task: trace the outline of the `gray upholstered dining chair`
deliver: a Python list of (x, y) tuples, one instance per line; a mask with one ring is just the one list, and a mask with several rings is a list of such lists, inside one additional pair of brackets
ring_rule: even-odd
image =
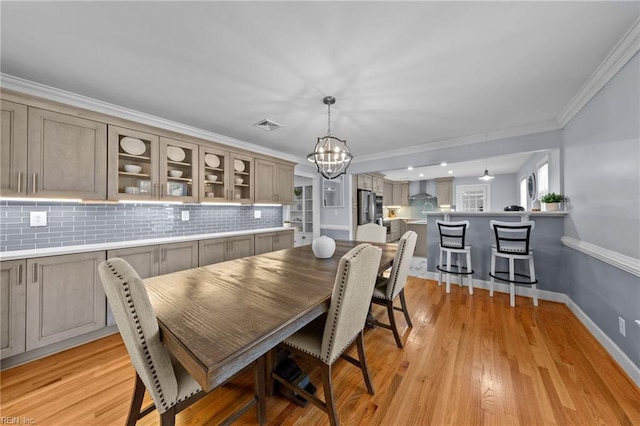
[[(373, 292), (372, 303), (386, 306), (390, 323), (389, 325), (375, 320), (375, 325), (392, 330), (398, 347), (403, 349), (403, 344), (398, 329), (394, 314), (394, 310), (402, 311), (409, 327), (413, 327), (408, 310), (404, 294), (404, 289), (415, 247), (417, 239), (417, 233), (413, 231), (407, 231), (400, 239), (389, 277), (379, 276)], [(401, 304), (401, 308), (395, 307), (394, 304), (395, 297), (399, 297)]]
[[(363, 330), (381, 257), (381, 249), (368, 244), (360, 244), (348, 252), (341, 258), (337, 272), (328, 313), (321, 316), (285, 340), (281, 346), (285, 349), (318, 362), (321, 366), (321, 371), (325, 402), (303, 389), (288, 382), (274, 372), (272, 377), (286, 387), (303, 396), (327, 413), (331, 425), (338, 425), (338, 419), (332, 386), (331, 367), (340, 356), (361, 369), (368, 392), (373, 395), (374, 389), (368, 373), (363, 342)], [(356, 341), (359, 359), (357, 360), (343, 353)]]
[[(161, 341), (158, 323), (143, 282), (133, 268), (124, 259), (112, 258), (100, 264), (98, 268), (102, 283), (121, 335), (136, 373), (135, 388), (126, 425), (132, 426), (136, 424), (137, 420), (147, 415), (156, 408), (160, 414), (161, 426), (175, 425), (175, 415), (206, 395), (194, 378), (171, 355)], [(229, 416), (228, 420), (234, 420), (254, 405), (258, 403), (258, 419), (262, 425), (266, 417), (263, 410), (265, 397), (264, 388), (256, 383), (256, 396), (237, 411)], [(153, 404), (141, 411), (145, 388), (153, 399)], [(256, 375), (266, 373), (262, 371), (256, 371)]]
[(381, 243), (386, 243), (386, 227), (377, 224), (371, 223), (367, 223), (369, 224), (358, 225), (356, 232), (356, 241), (370, 242)]

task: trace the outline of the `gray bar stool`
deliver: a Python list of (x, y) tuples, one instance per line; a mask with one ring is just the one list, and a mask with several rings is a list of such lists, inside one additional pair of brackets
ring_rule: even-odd
[[(510, 306), (515, 307), (515, 284), (524, 284), (532, 286), (534, 306), (538, 306), (538, 302), (536, 280), (533, 256), (533, 251), (530, 245), (530, 236), (535, 227), (535, 222), (531, 221), (515, 222), (504, 222), (492, 220), (489, 224), (494, 231), (496, 243), (492, 245), (490, 295), (493, 296), (495, 279), (509, 283), (510, 287)], [(518, 273), (515, 272), (515, 260), (527, 260), (529, 267), (529, 275)], [(508, 271), (496, 271), (496, 257), (508, 258)]]
[[(446, 293), (450, 293), (450, 274), (460, 275), (460, 286), (462, 286), (464, 276), (468, 277), (469, 294), (473, 294), (473, 280), (472, 275), (474, 272), (471, 265), (471, 246), (465, 243), (465, 236), (467, 228), (469, 228), (469, 221), (462, 221), (450, 222), (439, 220), (435, 221), (438, 226), (440, 238), (439, 253), (439, 263), (436, 267), (439, 271), (438, 285), (441, 285), (443, 272), (446, 274)], [(456, 266), (452, 265), (452, 254), (457, 257)], [(443, 264), (443, 254), (446, 253), (446, 264)]]

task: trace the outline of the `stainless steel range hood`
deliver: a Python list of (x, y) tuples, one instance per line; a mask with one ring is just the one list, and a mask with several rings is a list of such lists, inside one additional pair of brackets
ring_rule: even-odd
[(428, 200), (433, 199), (436, 197), (434, 195), (427, 193), (426, 189), (427, 187), (427, 181), (425, 180), (421, 180), (423, 181), (419, 181), (419, 185), (418, 192), (414, 194), (409, 196), (410, 201), (411, 200)]

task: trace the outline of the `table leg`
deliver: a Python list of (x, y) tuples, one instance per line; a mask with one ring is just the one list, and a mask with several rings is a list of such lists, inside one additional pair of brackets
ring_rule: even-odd
[(257, 407), (257, 418), (260, 425), (266, 424), (266, 381), (265, 383), (266, 375), (266, 355), (263, 355), (256, 360), (255, 381), (256, 385)]

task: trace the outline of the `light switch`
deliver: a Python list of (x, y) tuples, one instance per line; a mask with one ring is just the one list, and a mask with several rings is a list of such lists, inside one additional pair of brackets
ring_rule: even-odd
[(255, 212), (254, 210), (254, 218), (258, 219), (261, 218), (261, 212), (260, 210), (256, 210)]
[(188, 221), (189, 219), (189, 211), (182, 211), (181, 213), (181, 217), (182, 221)]
[(42, 227), (47, 226), (47, 212), (30, 212), (30, 226), (33, 227)]

